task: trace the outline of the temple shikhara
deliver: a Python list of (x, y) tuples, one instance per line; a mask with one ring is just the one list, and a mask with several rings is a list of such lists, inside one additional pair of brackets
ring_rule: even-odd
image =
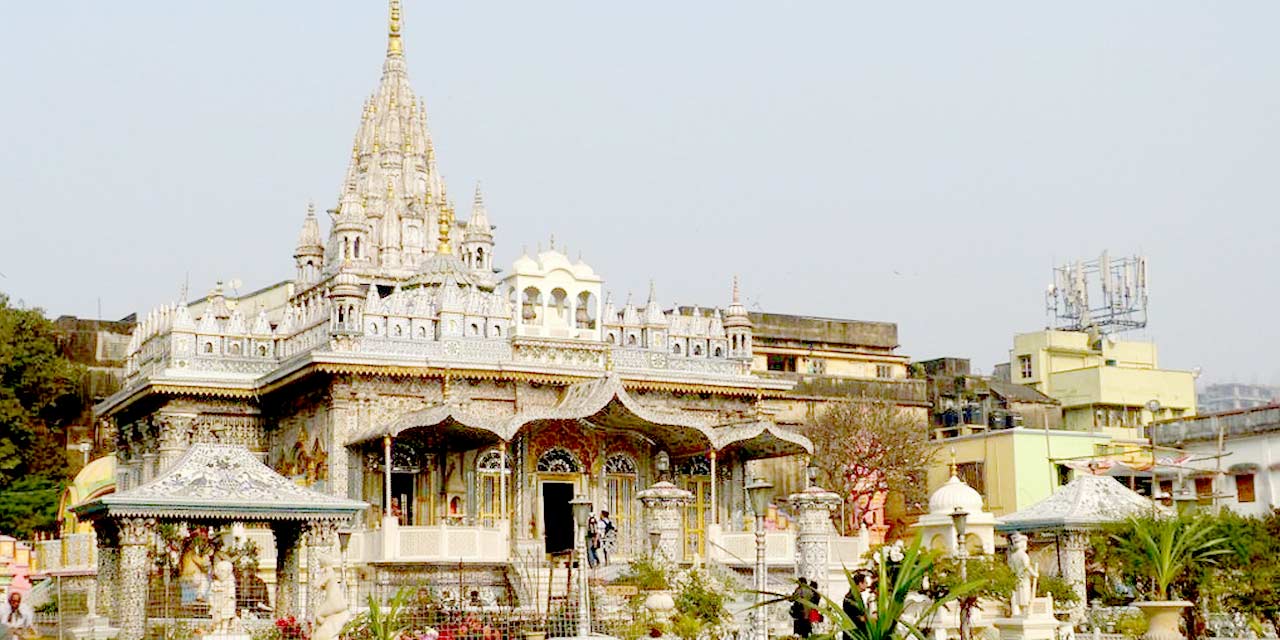
[[(807, 454), (812, 447), (804, 437), (774, 423), (760, 403), (788, 390), (792, 382), (752, 375), (752, 324), (734, 283), (721, 309), (666, 310), (651, 290), (645, 303), (617, 305), (604, 295), (602, 275), (553, 246), (496, 269), (494, 218), (477, 186), (466, 221), (459, 218), (435, 153), (424, 100), (412, 89), (406, 66), (400, 7), (392, 2), (382, 75), (363, 107), (327, 235), (313, 206), (307, 208), (293, 252), (297, 267), (292, 281), (254, 298), (229, 298), (218, 285), (204, 300), (166, 305), (143, 315), (128, 345), (125, 385), (96, 409), (117, 433), (116, 493), (77, 505), (74, 514), (96, 530), (99, 607), (122, 619), (126, 637), (140, 637), (136, 616), (146, 596), (144, 568), (132, 548), (163, 523), (239, 527), (260, 543), (280, 590), (272, 598), (276, 616), (306, 613), (307, 598), (298, 594), (302, 550), (335, 548), (338, 530), (351, 536), (346, 560), (380, 581), (451, 584), (465, 570), (485, 601), (518, 604), (530, 598), (534, 570), (575, 544), (570, 501), (581, 495), (609, 514), (617, 530), (614, 558), (625, 559), (654, 544), (679, 561), (713, 557), (746, 567), (753, 557), (752, 509), (745, 492), (752, 460)], [(782, 554), (794, 564), (795, 535)]]

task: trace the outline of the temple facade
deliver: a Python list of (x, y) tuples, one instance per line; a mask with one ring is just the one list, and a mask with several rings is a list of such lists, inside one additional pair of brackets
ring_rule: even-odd
[(762, 406), (794, 383), (752, 375), (752, 323), (734, 284), (723, 309), (663, 309), (652, 288), (646, 303), (615, 305), (603, 292), (604, 278), (580, 259), (574, 260), (553, 245), (495, 270), (495, 233), (483, 196), (477, 187), (467, 221), (460, 220), (439, 169), (423, 100), (410, 87), (403, 51), (400, 8), (393, 0), (381, 79), (362, 109), (344, 180), (325, 234), (313, 206), (307, 208), (293, 253), (297, 272), (279, 295), (260, 296), (252, 313), (217, 287), (199, 305), (169, 304), (141, 317), (128, 345), (123, 388), (95, 408), (116, 431), (118, 492), (126, 492), (162, 478), (194, 445), (240, 445), (280, 475), (329, 496), (364, 503), (351, 538), (350, 559), (392, 572), (426, 571), (434, 563), (484, 565), (501, 572), (523, 558), (544, 558), (569, 549), (574, 541), (570, 501), (579, 495), (592, 501), (595, 514), (606, 509), (618, 530), (616, 556), (626, 557), (652, 541), (656, 522), (646, 522), (639, 493), (663, 479), (689, 492), (682, 502), (674, 554), (687, 561), (697, 556), (750, 560), (752, 515), (744, 489), (752, 460), (807, 454), (812, 448), (805, 438), (774, 423)]

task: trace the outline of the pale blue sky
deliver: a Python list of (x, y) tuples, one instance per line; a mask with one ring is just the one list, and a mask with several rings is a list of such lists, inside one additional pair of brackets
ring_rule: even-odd
[[(772, 311), (899, 322), (903, 352), (917, 358), (969, 355), (983, 370), (1006, 358), (1012, 333), (1044, 326), (1043, 291), (1055, 261), (1142, 251), (1151, 257), (1151, 328), (1167, 367), (1203, 367), (1205, 379), (1280, 382), (1276, 249), (1280, 151), (1280, 2), (645, 2), (405, 2), (405, 46), (412, 82), (427, 104), (442, 170), (460, 202), (483, 179), (503, 265), (552, 233), (601, 272), (618, 298), (643, 295), (652, 276), (664, 302), (724, 304), (732, 274), (740, 273), (747, 298)], [(241, 278), (246, 291), (292, 275), (291, 253), (308, 197), (327, 208), (335, 201), (363, 98), (375, 87), (385, 46), (384, 2), (103, 2), (8, 2), (0, 16), (0, 182), (1, 292), (61, 314), (119, 316), (174, 299), (188, 272), (194, 298), (220, 278)]]

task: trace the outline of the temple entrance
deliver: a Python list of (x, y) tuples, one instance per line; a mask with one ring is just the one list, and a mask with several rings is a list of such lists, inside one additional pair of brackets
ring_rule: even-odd
[(550, 554), (571, 551), (574, 546), (573, 532), (574, 526), (571, 502), (574, 496), (574, 485), (570, 482), (559, 482), (545, 481), (541, 484), (542, 490), (542, 498), (545, 550)]

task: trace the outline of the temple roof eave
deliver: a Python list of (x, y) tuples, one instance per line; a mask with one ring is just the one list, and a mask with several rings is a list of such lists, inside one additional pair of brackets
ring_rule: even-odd
[(191, 519), (318, 520), (346, 520), (368, 507), (365, 503), (324, 494), (299, 485), (273, 471), (242, 445), (194, 444), (161, 475), (137, 487), (91, 500), (71, 507), (78, 517), (143, 517), (163, 519)]

